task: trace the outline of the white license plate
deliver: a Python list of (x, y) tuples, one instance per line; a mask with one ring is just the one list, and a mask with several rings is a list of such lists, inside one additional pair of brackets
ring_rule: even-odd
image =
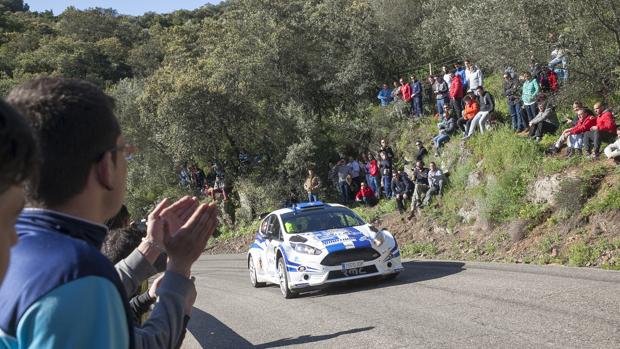
[(342, 270), (352, 269), (355, 268), (359, 268), (363, 266), (364, 261), (363, 260), (361, 261), (356, 261), (345, 263), (342, 264)]

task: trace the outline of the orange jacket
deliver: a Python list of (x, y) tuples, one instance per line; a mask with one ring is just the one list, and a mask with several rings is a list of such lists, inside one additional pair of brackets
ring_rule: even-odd
[(473, 101), (469, 103), (465, 103), (464, 112), (464, 119), (466, 120), (470, 120), (474, 118), (475, 116), (479, 111), (479, 104), (475, 101)]

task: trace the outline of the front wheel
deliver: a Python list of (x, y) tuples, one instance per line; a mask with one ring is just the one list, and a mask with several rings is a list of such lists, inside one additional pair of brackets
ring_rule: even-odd
[(257, 280), (256, 269), (253, 261), (253, 257), (250, 255), (248, 262), (248, 267), (250, 276), (250, 280), (253, 287), (257, 288), (265, 286), (266, 284), (262, 282), (258, 282)]
[(283, 258), (278, 259), (278, 267), (279, 283), (281, 292), (283, 296), (287, 299), (294, 298), (297, 294), (289, 289), (288, 276)]

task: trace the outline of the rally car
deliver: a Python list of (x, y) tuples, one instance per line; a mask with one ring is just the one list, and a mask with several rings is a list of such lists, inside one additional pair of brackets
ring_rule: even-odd
[(378, 229), (367, 223), (354, 212), (343, 205), (315, 202), (299, 204), (272, 212), (262, 220), (254, 241), (250, 246), (247, 256), (247, 261), (251, 284), (255, 287), (260, 287), (269, 283), (278, 284), (284, 297), (291, 298), (302, 292), (319, 288), (335, 283), (357, 279), (379, 276), (394, 278), (403, 270), (398, 245), (393, 236), (387, 231)]

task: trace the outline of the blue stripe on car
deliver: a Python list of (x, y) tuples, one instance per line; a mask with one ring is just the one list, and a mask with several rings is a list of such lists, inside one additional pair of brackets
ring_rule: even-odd
[(250, 249), (256, 248), (255, 249), (263, 250), (263, 248), (259, 245), (257, 243), (253, 243), (250, 245)]
[(327, 245), (326, 248), (329, 254), (330, 253), (331, 253), (347, 249), (345, 245), (343, 243), (339, 243), (337, 244)]

